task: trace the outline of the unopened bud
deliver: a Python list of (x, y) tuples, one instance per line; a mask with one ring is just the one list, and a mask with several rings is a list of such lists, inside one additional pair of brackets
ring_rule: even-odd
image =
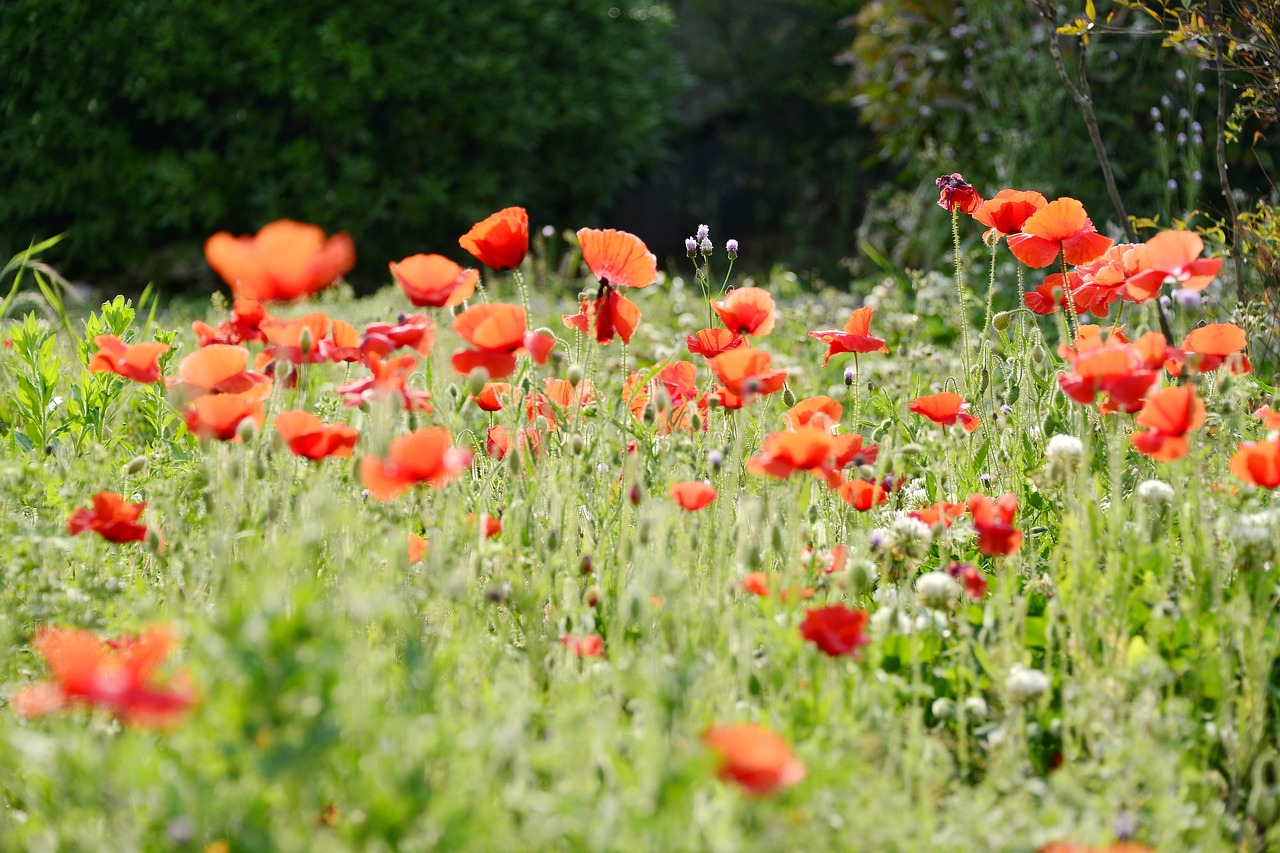
[(256, 436), (258, 432), (258, 426), (252, 418), (246, 417), (240, 421), (236, 429), (236, 436), (242, 443), (250, 443)]
[(591, 554), (584, 554), (581, 559), (580, 566), (580, 574), (586, 576), (592, 574), (594, 566), (593, 559)]
[(303, 326), (299, 336), (299, 348), (302, 354), (306, 355), (310, 353), (315, 343), (314, 336), (310, 326)]
[(589, 607), (594, 608), (598, 607), (602, 597), (602, 592), (598, 586), (592, 586), (586, 591), (585, 600)]
[(475, 367), (468, 373), (466, 383), (467, 391), (470, 396), (477, 396), (482, 393), (485, 386), (489, 379), (488, 371), (481, 367)]
[(630, 489), (628, 495), (628, 499), (633, 506), (637, 506), (640, 504), (642, 497), (642, 491), (639, 484), (633, 484)]
[(580, 364), (573, 364), (566, 370), (566, 380), (574, 387), (578, 386), (584, 378), (584, 370)]
[(143, 472), (147, 468), (148, 460), (146, 456), (140, 456), (134, 458), (127, 463), (124, 470), (127, 475), (135, 475)]
[(797, 402), (796, 395), (789, 385), (786, 385), (783, 390), (783, 401), (786, 406), (791, 407), (795, 406)]
[(1011, 320), (1011, 313), (1007, 311), (996, 313), (992, 319), (992, 324), (993, 328), (999, 331), (1005, 331), (1009, 327)]

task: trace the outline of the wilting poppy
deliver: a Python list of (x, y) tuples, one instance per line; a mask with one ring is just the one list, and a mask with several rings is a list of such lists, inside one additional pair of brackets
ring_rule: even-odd
[(1232, 373), (1238, 375), (1251, 373), (1252, 367), (1244, 351), (1247, 345), (1247, 339), (1243, 330), (1233, 323), (1215, 323), (1193, 329), (1185, 338), (1181, 348), (1187, 356), (1186, 360), (1189, 366), (1200, 372), (1211, 372), (1227, 362)]
[(651, 285), (657, 278), (656, 258), (639, 238), (632, 234), (614, 229), (599, 230), (583, 228), (577, 234), (584, 261), (599, 282), (599, 288), (594, 301), (583, 300), (581, 314), (565, 318), (566, 326), (584, 331), (594, 317), (596, 341), (603, 344), (611, 342), (616, 334), (628, 343), (641, 318), (639, 307), (616, 291), (618, 287), (641, 288)]
[(1000, 191), (992, 198), (983, 202), (972, 214), (973, 218), (1001, 236), (1020, 232), (1026, 220), (1036, 212), (1047, 205), (1047, 200), (1040, 192), (1005, 189)]
[(581, 657), (604, 657), (604, 640), (599, 634), (591, 634), (580, 637), (572, 634), (564, 634), (558, 640), (571, 654)]
[(858, 479), (850, 479), (840, 485), (839, 492), (840, 498), (860, 512), (866, 512), (887, 501), (887, 494), (885, 490), (879, 483)]
[(189, 430), (197, 437), (240, 441), (241, 422), (248, 421), (260, 429), (265, 420), (264, 400), (271, 390), (270, 385), (262, 385), (240, 393), (210, 394), (199, 397), (183, 409), (183, 416)]
[(1183, 457), (1187, 454), (1189, 445), (1186, 436), (1203, 425), (1206, 415), (1205, 407), (1192, 386), (1184, 385), (1161, 390), (1147, 399), (1146, 403), (1136, 419), (1138, 425), (1147, 428), (1148, 432), (1132, 434), (1131, 440), (1136, 449), (1158, 461), (1172, 461)]
[(382, 501), (393, 499), (414, 486), (424, 483), (432, 487), (442, 487), (455, 479), (471, 465), (471, 453), (470, 449), (452, 446), (452, 436), (448, 429), (441, 427), (427, 427), (392, 440), (385, 460), (366, 455), (361, 462), (361, 477), (364, 485), (375, 499)]
[(343, 232), (326, 239), (322, 228), (289, 220), (280, 220), (264, 226), (255, 236), (235, 237), (225, 231), (214, 235), (205, 243), (205, 255), (209, 264), (226, 282), (234, 295), (262, 302), (295, 300), (327, 288), (355, 265), (355, 249), (351, 237)]
[(259, 342), (265, 339), (260, 330), (260, 324), (270, 316), (263, 304), (255, 300), (246, 298), (235, 298), (233, 306), (233, 316), (231, 320), (225, 321), (215, 329), (200, 321), (193, 321), (192, 330), (196, 334), (199, 346), (203, 347), (212, 344), (227, 344), (234, 345), (250, 342)]
[(208, 394), (242, 393), (256, 387), (270, 386), (272, 380), (265, 374), (248, 370), (250, 354), (245, 347), (223, 344), (212, 344), (193, 351), (179, 363), (177, 376), (166, 380), (169, 388), (178, 391), (184, 398), (189, 399)]
[(527, 351), (536, 363), (544, 365), (554, 344), (554, 337), (527, 330), (526, 311), (520, 306), (498, 303), (486, 303), (472, 306), (455, 317), (452, 325), (455, 332), (471, 345), (472, 349), (457, 350), (452, 357), (452, 365), (457, 372), (467, 374), (479, 367), (487, 372), (490, 379), (499, 379), (509, 375), (515, 370), (516, 356), (520, 351)]
[(146, 506), (146, 502), (130, 503), (114, 492), (102, 491), (92, 497), (93, 508), (76, 508), (68, 519), (67, 527), (69, 534), (76, 535), (93, 532), (112, 542), (144, 541), (148, 531), (144, 524), (138, 523), (138, 519)]
[(20, 689), (10, 699), (11, 706), (22, 716), (35, 717), (80, 705), (108, 710), (128, 726), (153, 728), (171, 726), (195, 704), (195, 692), (183, 672), (167, 683), (159, 681), (157, 670), (170, 653), (173, 643), (172, 633), (161, 627), (147, 628), (138, 635), (104, 641), (87, 630), (47, 627), (36, 635), (32, 644), (45, 660), (53, 677), (51, 681)]
[(978, 539), (978, 551), (986, 556), (1007, 556), (1015, 553), (1020, 549), (1023, 539), (1023, 534), (1013, 527), (1013, 521), (1017, 511), (1016, 497), (1011, 494), (1005, 494), (996, 501), (985, 495), (975, 494), (968, 499), (967, 506), (972, 516)]
[(909, 405), (910, 412), (922, 415), (936, 424), (943, 426), (953, 425), (958, 422), (970, 433), (979, 428), (980, 418), (968, 413), (970, 404), (954, 392), (942, 392), (937, 394), (919, 397)]
[(806, 617), (800, 626), (800, 634), (804, 639), (813, 643), (829, 656), (858, 656), (860, 647), (870, 644), (870, 639), (864, 632), (870, 618), (865, 611), (849, 608), (841, 603), (826, 607), (806, 611)]
[(283, 411), (274, 418), (273, 423), (277, 432), (295, 455), (315, 460), (319, 460), (327, 457), (344, 458), (351, 455), (359, 434), (355, 429), (345, 424), (327, 425), (312, 413), (304, 410)]
[(381, 400), (399, 397), (405, 410), (431, 413), (433, 409), (429, 392), (408, 387), (408, 382), (417, 364), (417, 358), (409, 354), (384, 361), (378, 355), (370, 353), (363, 361), (372, 375), (339, 386), (336, 390), (347, 406), (357, 406)]
[(771, 730), (755, 724), (737, 724), (710, 728), (702, 736), (702, 742), (720, 758), (717, 774), (720, 779), (738, 784), (750, 795), (759, 797), (776, 793), (803, 780), (807, 772), (803, 763), (796, 759), (786, 741)]
[(1205, 289), (1219, 273), (1223, 263), (1222, 258), (1200, 258), (1205, 248), (1202, 238), (1193, 231), (1172, 230), (1158, 233), (1142, 244), (1138, 251), (1141, 270), (1127, 280), (1128, 294), (1137, 301), (1143, 301), (1156, 295), (1165, 283), (1174, 283), (1188, 290), (1197, 291)]
[(1280, 438), (1259, 442), (1242, 442), (1230, 461), (1230, 471), (1242, 480), (1267, 489), (1275, 489), (1280, 486)]
[(745, 287), (731, 290), (722, 301), (712, 301), (711, 305), (727, 329), (737, 334), (759, 336), (768, 335), (773, 329), (776, 318), (776, 307), (772, 296), (766, 291), (757, 287)]
[(968, 214), (974, 213), (983, 203), (981, 195), (958, 173), (937, 177), (935, 184), (940, 190), (939, 206), (951, 213), (957, 211)]
[(483, 264), (498, 270), (510, 270), (519, 266), (528, 251), (529, 233), (528, 213), (523, 207), (508, 207), (493, 214), (477, 223), (459, 239), (459, 244)]
[(748, 460), (746, 470), (753, 475), (786, 479), (798, 471), (809, 471), (817, 476), (828, 477), (834, 469), (832, 457), (836, 439), (825, 427), (811, 424), (780, 432), (768, 434), (763, 441), (760, 454)]
[(785, 370), (770, 370), (771, 358), (768, 353), (746, 346), (728, 351), (710, 360), (710, 367), (723, 386), (718, 390), (721, 403), (727, 408), (740, 408), (759, 395), (767, 395), (781, 391), (785, 383), (787, 374)]
[(466, 270), (451, 260), (438, 254), (417, 254), (389, 264), (391, 272), (412, 304), (419, 307), (451, 307), (461, 304), (473, 295), (479, 276), (479, 270)]
[(408, 534), (407, 554), (408, 558), (411, 563), (416, 563), (421, 561), (424, 557), (429, 547), (429, 543), (428, 538), (414, 534)]
[(171, 348), (166, 344), (157, 342), (132, 345), (126, 345), (116, 337), (111, 335), (99, 335), (94, 340), (99, 350), (91, 357), (88, 367), (89, 372), (112, 372), (127, 379), (146, 384), (160, 380), (159, 358)]
[(741, 335), (728, 329), (712, 328), (700, 330), (687, 336), (686, 341), (687, 348), (691, 354), (701, 355), (708, 359), (712, 358), (730, 350), (746, 345), (746, 339)]
[(1111, 247), (1113, 241), (1097, 232), (1080, 202), (1074, 198), (1064, 197), (1051, 202), (1028, 218), (1023, 224), (1021, 233), (1008, 236), (1008, 246), (1018, 260), (1032, 268), (1043, 268), (1053, 263), (1061, 251), (1068, 265), (1084, 264), (1096, 259)]
[(809, 331), (809, 336), (827, 344), (829, 349), (823, 361), (824, 367), (837, 354), (848, 353), (889, 352), (886, 341), (870, 334), (869, 327), (874, 311), (873, 306), (865, 306), (853, 311), (843, 329), (819, 330)]
[(818, 395), (800, 401), (782, 416), (788, 428), (793, 429), (810, 424), (830, 428), (839, 422), (843, 412), (843, 407), (839, 402), (828, 396)]
[(429, 353), (435, 341), (436, 323), (427, 315), (413, 315), (406, 317), (402, 316), (396, 323), (376, 323), (368, 325), (365, 329), (359, 343), (361, 354), (365, 356), (372, 354), (385, 358), (397, 349), (410, 348), (423, 355)]
[(685, 510), (694, 511), (704, 508), (716, 499), (717, 493), (714, 487), (707, 483), (698, 481), (675, 482), (670, 488), (669, 492), (673, 501)]

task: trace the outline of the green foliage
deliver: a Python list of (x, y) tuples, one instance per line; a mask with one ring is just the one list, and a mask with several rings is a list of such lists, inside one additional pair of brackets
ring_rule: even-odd
[[(244, 0), (131, 3), (121, 9), (86, 0), (16, 0), (0, 8), (0, 116), (0, 187), (0, 244), (25, 245), (31, 234), (68, 230), (67, 268), (80, 275), (174, 266), (199, 270), (192, 242), (220, 229), (246, 234), (273, 218), (292, 217), (352, 231), (363, 259), (363, 279), (384, 282), (386, 261), (420, 251), (457, 251), (456, 237), (476, 219), (505, 204), (524, 204), (539, 222), (586, 215), (610, 201), (642, 169), (661, 161), (672, 99), (682, 79), (665, 38), (669, 21), (661, 6), (567, 0), (470, 3), (395, 0), (366, 9), (336, 2), (275, 5)], [(155, 248), (178, 241), (180, 252), (154, 256)]]

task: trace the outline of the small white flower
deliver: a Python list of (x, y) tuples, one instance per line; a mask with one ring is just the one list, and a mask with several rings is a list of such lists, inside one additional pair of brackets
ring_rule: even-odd
[(916, 591), (918, 600), (924, 607), (936, 610), (949, 610), (959, 598), (961, 593), (961, 588), (958, 582), (947, 573), (939, 571), (932, 571), (920, 576), (916, 582)]
[(1073, 435), (1059, 434), (1052, 437), (1049, 441), (1046, 448), (1046, 456), (1049, 467), (1059, 470), (1074, 470), (1079, 459), (1083, 456), (1084, 448), (1080, 439)]
[(1011, 670), (1006, 680), (1005, 685), (1009, 700), (1012, 704), (1019, 705), (1031, 704), (1046, 694), (1052, 685), (1051, 677), (1039, 670), (1016, 665)]
[(1141, 500), (1154, 506), (1158, 506), (1171, 503), (1175, 496), (1174, 490), (1169, 484), (1157, 479), (1151, 479), (1140, 483), (1136, 489), (1136, 494)]

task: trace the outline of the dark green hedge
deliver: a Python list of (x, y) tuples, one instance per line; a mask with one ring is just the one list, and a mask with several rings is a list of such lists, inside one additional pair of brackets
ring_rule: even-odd
[(212, 230), (249, 231), (285, 215), (354, 233), (365, 278), (382, 280), (387, 260), (418, 251), (456, 249), (456, 239), (475, 219), (510, 203), (527, 205), (536, 223), (581, 224), (645, 168), (662, 159), (672, 103), (684, 80), (666, 36), (669, 23), (661, 7), (632, 6), (625, 0), (391, 0), (370, 4), (314, 0), (296, 4), (257, 0), (6, 0), (0, 11), (0, 255), (53, 232), (70, 231), (62, 256), (73, 275), (167, 274), (173, 260), (195, 258), (192, 248)]

